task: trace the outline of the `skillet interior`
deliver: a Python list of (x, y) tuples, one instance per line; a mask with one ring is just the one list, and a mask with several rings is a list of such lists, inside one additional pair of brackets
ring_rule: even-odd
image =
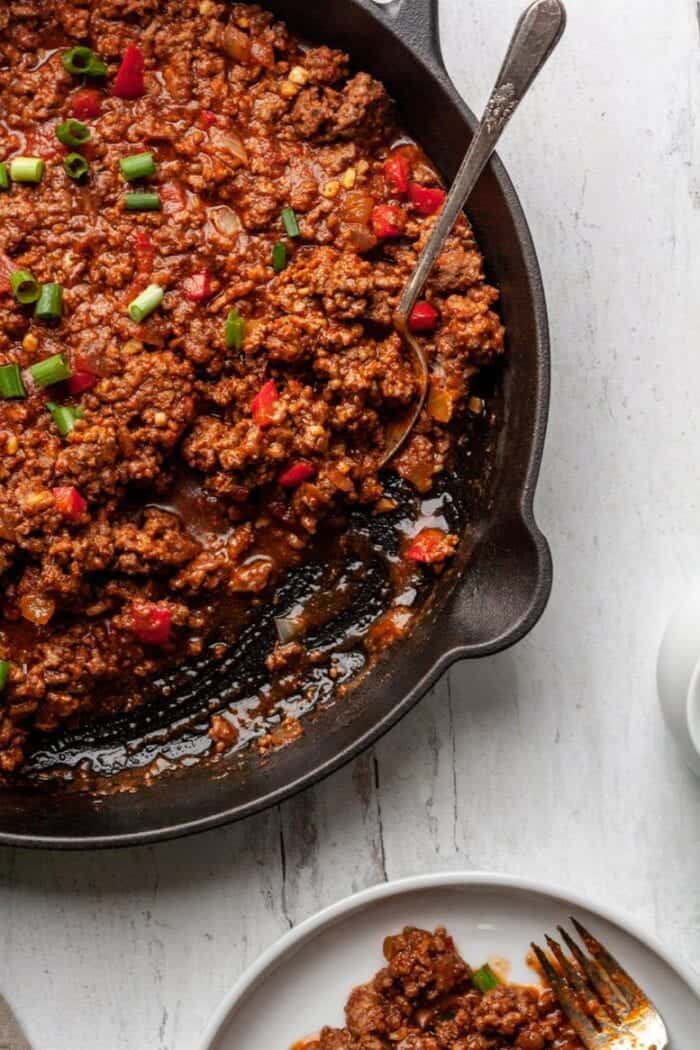
[[(447, 482), (468, 540), (451, 571), (440, 581), (430, 609), (408, 640), (398, 644), (352, 692), (330, 705), (321, 705), (305, 719), (303, 738), (262, 762), (253, 749), (214, 767), (204, 763), (181, 769), (146, 786), (137, 779), (132, 791), (98, 796), (52, 785), (49, 791), (28, 786), (0, 792), (0, 842), (71, 847), (110, 845), (168, 837), (241, 817), (276, 802), (346, 762), (406, 712), (449, 663), (462, 656), (484, 655), (509, 645), (533, 626), (549, 594), (550, 570), (547, 546), (532, 522), (531, 502), (543, 437), (548, 397), (548, 351), (544, 302), (536, 261), (519, 203), (499, 163), (495, 163), (481, 181), (468, 209), (491, 277), (502, 291), (501, 311), (509, 333), (510, 362), (505, 372), (500, 425), (471, 434), (469, 460), (458, 463)], [(311, 8), (294, 0), (275, 0), (267, 5), (305, 36), (348, 49), (356, 64), (382, 78), (400, 105), (403, 125), (418, 139), (449, 181), (454, 175), (465, 150), (473, 119), (449, 85), (436, 49), (435, 1), (404, 0), (377, 15), (371, 0), (339, 0)], [(144, 720), (59, 740), (36, 759), (37, 767), (78, 750), (91, 751), (105, 770), (131, 760), (123, 738), (143, 736)], [(230, 665), (206, 682), (210, 668), (199, 669), (196, 701), (179, 709), (190, 715), (218, 696)], [(143, 714), (156, 729), (172, 721), (172, 699)], [(206, 721), (194, 719), (190, 742), (195, 750), (206, 729)], [(372, 604), (371, 586), (362, 599)]]

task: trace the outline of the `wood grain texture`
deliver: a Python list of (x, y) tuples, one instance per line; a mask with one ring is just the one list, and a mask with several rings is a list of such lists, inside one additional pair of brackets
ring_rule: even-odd
[[(700, 380), (700, 39), (695, 0), (569, 0), (570, 24), (560, 49), (508, 133), (502, 152), (529, 216), (542, 264), (551, 314), (554, 360), (552, 415), (537, 512), (553, 547), (557, 575), (551, 604), (536, 631), (512, 652), (454, 669), (400, 726), (352, 766), (284, 806), (236, 827), (161, 847), (84, 856), (0, 851), (0, 987), (20, 1017), (36, 1050), (98, 1046), (106, 1050), (189, 1050), (224, 991), (258, 953), (291, 926), (336, 899), (382, 879), (435, 870), (479, 868), (540, 877), (622, 907), (700, 968), (700, 784), (683, 768), (661, 722), (655, 697), (654, 661), (665, 619), (700, 570), (700, 414), (697, 409)], [(449, 71), (475, 109), (483, 104), (521, 0), (442, 0), (442, 32)]]

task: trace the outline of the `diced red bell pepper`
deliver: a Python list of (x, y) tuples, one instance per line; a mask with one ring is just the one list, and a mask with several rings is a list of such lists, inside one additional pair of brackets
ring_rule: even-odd
[(316, 473), (315, 469), (309, 462), (301, 461), (286, 469), (279, 477), (279, 484), (284, 487), (293, 488), (298, 486), (314, 477)]
[(186, 299), (191, 302), (200, 302), (209, 298), (211, 294), (211, 276), (207, 267), (192, 274), (183, 282), (183, 292)]
[(371, 221), (373, 232), (378, 238), (383, 239), (399, 237), (405, 230), (406, 218), (402, 208), (393, 204), (382, 204), (377, 206), (372, 210)]
[(132, 603), (130, 611), (133, 631), (135, 635), (142, 643), (150, 645), (162, 645), (168, 642), (171, 633), (172, 617), (170, 610), (155, 603), (144, 601), (137, 601)]
[(210, 128), (218, 123), (218, 115), (209, 110), (201, 110), (199, 117), (199, 122), (202, 127), (206, 129)]
[(87, 370), (76, 370), (68, 380), (68, 389), (71, 394), (78, 395), (87, 390), (92, 389), (96, 384), (99, 378), (94, 374)]
[(52, 489), (55, 502), (56, 508), (63, 516), (75, 522), (79, 521), (87, 507), (87, 503), (75, 486), (62, 486)]
[(404, 195), (408, 193), (411, 173), (411, 167), (407, 157), (399, 151), (394, 151), (384, 164), (384, 174), (385, 180), (392, 193), (399, 195)]
[(89, 88), (84, 88), (77, 91), (71, 98), (71, 107), (72, 115), (78, 120), (95, 119), (101, 115), (102, 101), (102, 94), (97, 89)]
[(431, 215), (438, 211), (444, 202), (446, 195), (444, 190), (440, 188), (431, 188), (422, 186), (416, 183), (411, 183), (409, 187), (409, 198), (415, 209), (420, 214), (426, 216)]
[(406, 557), (419, 563), (434, 564), (443, 561), (454, 553), (457, 539), (440, 529), (434, 528), (425, 528), (417, 535), (406, 552)]
[(413, 332), (424, 332), (433, 331), (437, 324), (439, 315), (436, 309), (428, 302), (422, 301), (416, 304), (411, 313), (408, 324), (409, 328)]
[(274, 408), (279, 400), (279, 394), (274, 379), (266, 382), (251, 403), (251, 413), (256, 424), (261, 427), (269, 426), (275, 421), (274, 412)]
[(137, 229), (134, 236), (134, 248), (136, 260), (136, 267), (139, 274), (151, 274), (153, 267), (154, 253), (154, 247), (148, 234), (145, 230)]
[(145, 68), (144, 56), (142, 50), (135, 45), (129, 45), (126, 50), (112, 86), (111, 92), (113, 96), (131, 100), (141, 97), (145, 92), (144, 72)]

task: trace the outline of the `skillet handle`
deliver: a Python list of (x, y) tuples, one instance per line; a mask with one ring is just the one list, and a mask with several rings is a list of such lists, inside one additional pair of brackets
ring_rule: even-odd
[(418, 57), (436, 74), (446, 77), (447, 73), (443, 60), (439, 32), (439, 0), (361, 0), (364, 6), (369, 8), (399, 36)]

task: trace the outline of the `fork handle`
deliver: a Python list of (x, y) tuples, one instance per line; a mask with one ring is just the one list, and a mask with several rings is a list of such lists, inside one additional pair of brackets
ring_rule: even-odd
[(517, 25), (501, 70), (484, 112), (481, 123), (473, 139), (416, 268), (402, 295), (396, 316), (397, 324), (404, 325), (419, 297), (438, 256), (460, 213), (463, 209), (510, 119), (557, 44), (566, 26), (566, 12), (562, 0), (535, 0), (522, 15)]

